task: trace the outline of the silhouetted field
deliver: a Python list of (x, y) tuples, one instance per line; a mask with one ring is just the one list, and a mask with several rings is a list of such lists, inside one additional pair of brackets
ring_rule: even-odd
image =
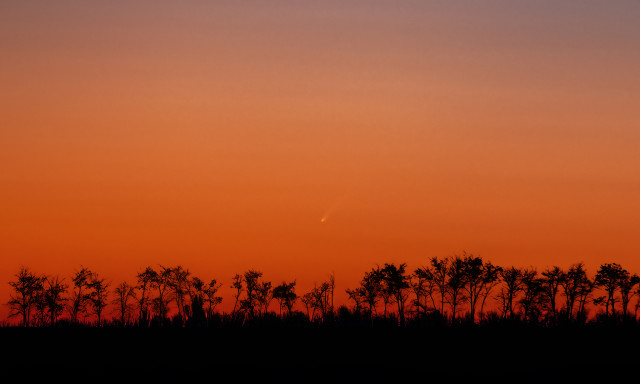
[(133, 379), (138, 382), (166, 381), (239, 382), (331, 383), (336, 382), (480, 382), (523, 383), (621, 382), (636, 375), (640, 334), (636, 327), (628, 328), (621, 327), (545, 328), (521, 326), (501, 327), (368, 328), (364, 327), (243, 328), (118, 328), (114, 327), (22, 328), (0, 328), (3, 350), (11, 352), (2, 362), (3, 373), (17, 373), (27, 381), (60, 379), (93, 381)]

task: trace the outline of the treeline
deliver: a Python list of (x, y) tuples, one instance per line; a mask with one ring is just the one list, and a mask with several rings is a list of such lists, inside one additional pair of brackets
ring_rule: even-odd
[(67, 280), (57, 276), (39, 275), (23, 266), (10, 283), (9, 317), (18, 318), (21, 325), (28, 326), (84, 325), (91, 326), (237, 326), (263, 324), (347, 324), (405, 326), (428, 324), (452, 325), (463, 324), (523, 323), (550, 326), (595, 322), (636, 324), (640, 300), (640, 278), (615, 263), (602, 264), (591, 278), (581, 262), (566, 269), (552, 267), (540, 272), (533, 268), (500, 267), (471, 254), (464, 253), (446, 258), (431, 258), (426, 265), (410, 271), (405, 263), (378, 265), (365, 273), (358, 287), (346, 290), (349, 302), (334, 308), (335, 280), (333, 276), (300, 296), (296, 291), (296, 281), (284, 281), (278, 285), (263, 279), (262, 272), (251, 270), (232, 277), (233, 309), (229, 314), (216, 309), (223, 300), (219, 293), (222, 284), (215, 279), (204, 281), (182, 267), (148, 267), (138, 274), (135, 286), (125, 282), (115, 285), (83, 266)]

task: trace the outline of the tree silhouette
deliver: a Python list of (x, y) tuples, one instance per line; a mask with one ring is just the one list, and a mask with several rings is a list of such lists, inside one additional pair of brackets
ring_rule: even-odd
[(22, 316), (22, 324), (26, 327), (30, 326), (31, 310), (35, 303), (39, 292), (41, 292), (43, 288), (43, 278), (30, 271), (29, 269), (22, 267), (19, 272), (15, 275), (16, 279), (15, 281), (10, 281), (9, 284), (13, 290), (8, 303), (10, 310), (9, 317), (18, 316)]
[(469, 302), (469, 318), (472, 323), (475, 323), (477, 302), (481, 295), (484, 287), (487, 282), (484, 277), (485, 270), (482, 258), (463, 253), (464, 258), (462, 268), (462, 272), (464, 275), (464, 283), (463, 287)]
[(623, 275), (619, 282), (619, 288), (621, 295), (622, 312), (625, 319), (628, 315), (628, 309), (629, 303), (632, 297), (637, 293), (634, 289), (640, 282), (640, 277), (636, 274), (630, 275), (627, 271), (627, 273)]
[(48, 277), (45, 279), (44, 290), (44, 300), (49, 317), (49, 325), (54, 327), (58, 319), (62, 314), (64, 312), (65, 304), (67, 300), (64, 296), (68, 288), (58, 276), (54, 277)]
[(520, 282), (521, 289), (523, 293), (523, 297), (519, 301), (522, 308), (523, 319), (526, 321), (532, 321), (537, 319), (541, 315), (541, 310), (543, 287), (543, 280), (537, 277), (537, 271), (534, 269), (525, 269), (521, 271)]
[(236, 290), (235, 295), (235, 301), (232, 313), (232, 315), (235, 315), (238, 303), (243, 290), (243, 279), (241, 275), (237, 274), (233, 276), (233, 283), (231, 287), (235, 289)]
[(259, 279), (263, 273), (255, 270), (250, 270), (244, 273), (245, 289), (245, 298), (239, 302), (241, 308), (249, 318), (253, 318), (255, 313), (255, 307), (259, 304), (258, 297), (258, 291), (260, 287)]
[(212, 279), (209, 284), (207, 284), (203, 291), (206, 301), (208, 305), (207, 308), (207, 319), (211, 319), (213, 315), (216, 306), (222, 302), (223, 298), (217, 295), (218, 291), (222, 285), (217, 283), (216, 279)]
[(430, 261), (431, 265), (431, 270), (435, 287), (439, 293), (440, 297), (440, 313), (445, 316), (444, 305), (446, 301), (447, 289), (448, 291), (447, 280), (448, 264), (449, 260), (445, 258), (446, 259), (438, 259), (437, 257), (433, 257)]
[(368, 312), (371, 324), (373, 321), (373, 316), (377, 315), (376, 310), (376, 305), (379, 300), (383, 287), (382, 280), (383, 282), (383, 275), (379, 267), (377, 267), (368, 272), (366, 272), (361, 282), (361, 294), (368, 307)]
[(93, 273), (87, 287), (91, 289), (91, 291), (88, 296), (89, 301), (95, 314), (97, 318), (97, 325), (100, 326), (102, 325), (102, 314), (105, 308), (108, 303), (108, 288), (110, 284), (104, 280), (106, 279), (100, 279), (96, 273)]
[(549, 269), (549, 268), (542, 272), (541, 288), (544, 293), (548, 308), (551, 313), (551, 320), (555, 325), (557, 322), (557, 297), (561, 283), (563, 282), (566, 277), (564, 272), (559, 267), (555, 266)]
[(174, 299), (178, 310), (178, 316), (182, 319), (184, 318), (185, 298), (189, 291), (189, 280), (190, 272), (182, 268), (183, 267), (179, 265), (173, 268), (170, 268), (169, 277), (167, 283), (168, 287), (172, 290)]
[(273, 299), (272, 292), (272, 282), (261, 282), (257, 288), (257, 300), (260, 307), (261, 307), (264, 314), (268, 313), (268, 308), (270, 304)]
[(522, 289), (521, 283), (522, 271), (514, 267), (511, 267), (500, 272), (501, 279), (504, 283), (505, 287), (501, 290), (500, 296), (502, 300), (503, 310), (503, 318), (509, 317), (513, 319), (515, 315), (513, 305), (517, 295)]
[(137, 299), (134, 286), (130, 285), (126, 282), (122, 282), (121, 284), (117, 286), (114, 290), (115, 297), (111, 304), (116, 305), (116, 310), (119, 316), (121, 325), (125, 327), (128, 323), (136, 306), (132, 303)]
[(87, 268), (81, 266), (80, 270), (75, 272), (72, 278), (73, 290), (71, 293), (69, 312), (73, 323), (78, 323), (78, 318), (80, 314), (86, 314), (87, 309), (87, 305), (89, 301), (89, 296), (87, 292), (89, 282), (92, 276), (92, 272)]
[(152, 301), (152, 306), (157, 317), (162, 320), (166, 319), (168, 312), (168, 305), (170, 301), (169, 296), (170, 285), (172, 276), (172, 269), (169, 267), (160, 266), (160, 270), (153, 275), (153, 279), (151, 282), (151, 286), (157, 290), (157, 296)]
[(400, 325), (405, 325), (405, 315), (404, 310), (406, 301), (408, 297), (408, 289), (410, 288), (409, 277), (406, 273), (406, 263), (403, 263), (398, 266), (392, 263), (393, 264), (385, 264), (384, 268), (381, 270), (382, 278), (385, 287), (390, 293), (393, 296), (397, 306), (398, 317)]
[(458, 310), (458, 305), (466, 300), (466, 298), (463, 294), (463, 290), (466, 284), (466, 271), (464, 259), (456, 255), (450, 261), (446, 271), (446, 291), (448, 294), (448, 301), (451, 307), (452, 312), (451, 317), (452, 322), (456, 322), (456, 314)]
[(140, 293), (137, 304), (139, 311), (139, 323), (141, 324), (148, 325), (149, 319), (149, 311), (148, 313), (150, 303), (149, 292), (152, 288), (153, 283), (157, 278), (157, 272), (152, 269), (149, 265), (143, 272), (137, 274), (137, 284), (136, 289), (138, 289)]
[[(608, 263), (600, 266), (595, 278), (595, 285), (604, 289), (606, 293), (606, 297), (604, 297), (605, 307), (605, 315), (609, 317), (609, 309), (611, 309), (611, 315), (615, 315), (615, 291), (618, 289), (620, 281), (628, 275), (628, 271), (624, 270), (618, 263)], [(600, 297), (598, 301), (604, 301)]]
[(502, 267), (495, 266), (489, 262), (484, 264), (484, 269), (482, 278), (483, 282), (482, 288), (480, 294), (482, 298), (480, 310), (480, 315), (481, 319), (483, 318), (485, 302), (490, 293), (493, 289), (496, 286), (501, 282), (500, 277), (503, 271)]
[(279, 302), (280, 314), (282, 316), (282, 308), (283, 306), (287, 309), (287, 313), (290, 317), (292, 310), (293, 306), (297, 298), (295, 291), (296, 281), (289, 283), (283, 281), (281, 284), (273, 288), (273, 298)]

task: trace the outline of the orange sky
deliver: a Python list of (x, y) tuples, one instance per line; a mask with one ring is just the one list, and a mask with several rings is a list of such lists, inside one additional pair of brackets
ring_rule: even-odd
[[(417, 1), (298, 1), (110, 1), (2, 2), (0, 12), (0, 301), (8, 300), (8, 282), (22, 264), (40, 272), (68, 276), (82, 264), (117, 283), (151, 264), (183, 265), (204, 279), (216, 278), (229, 286), (232, 275), (255, 267), (275, 282), (297, 278), (299, 294), (335, 272), (339, 299), (376, 263), (407, 262), (412, 269), (434, 256), (442, 257), (467, 250), (503, 265), (546, 267), (584, 261), (592, 274), (599, 263), (614, 261), (640, 273), (640, 23), (640, 3), (633, 1), (535, 1), (439, 2)], [(223, 291), (229, 305), (230, 290)]]

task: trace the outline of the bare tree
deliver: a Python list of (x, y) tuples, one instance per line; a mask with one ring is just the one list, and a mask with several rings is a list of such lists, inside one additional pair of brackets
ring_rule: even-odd
[(233, 276), (233, 282), (231, 288), (233, 288), (236, 290), (235, 295), (235, 301), (232, 313), (232, 315), (235, 315), (238, 303), (243, 290), (243, 278), (241, 275), (237, 274)]
[(447, 258), (441, 259), (436, 258), (438, 257), (434, 257), (430, 259), (431, 266), (430, 270), (431, 270), (436, 289), (440, 296), (440, 313), (445, 317), (444, 305), (446, 301), (446, 297), (448, 288), (447, 283), (447, 277), (448, 265), (449, 261)]
[(68, 299), (63, 296), (67, 291), (67, 285), (57, 276), (55, 277), (48, 277), (45, 279), (44, 294), (44, 299), (49, 317), (49, 325), (54, 327), (58, 319), (64, 311), (66, 300)]
[(627, 271), (621, 278), (618, 284), (621, 296), (622, 312), (625, 319), (628, 315), (628, 309), (629, 303), (631, 299), (636, 293), (634, 289), (640, 282), (640, 277), (636, 274), (630, 275)]
[(551, 319), (553, 324), (557, 324), (557, 297), (561, 283), (563, 282), (566, 277), (564, 272), (558, 267), (554, 266), (553, 268), (549, 268), (542, 272), (542, 289), (544, 293), (548, 309), (551, 313)]
[(10, 296), (8, 304), (10, 308), (9, 317), (21, 316), (23, 326), (28, 327), (30, 324), (31, 314), (31, 310), (35, 303), (39, 292), (41, 292), (43, 288), (43, 278), (30, 271), (28, 268), (22, 267), (19, 272), (15, 275), (16, 280), (9, 283), (13, 291)]
[(519, 302), (522, 308), (523, 318), (526, 321), (531, 321), (536, 320), (539, 318), (541, 311), (542, 296), (543, 290), (543, 281), (537, 277), (537, 271), (534, 269), (522, 269), (520, 279), (520, 284), (523, 295)]
[(446, 272), (447, 277), (446, 286), (446, 291), (448, 294), (448, 301), (452, 309), (451, 321), (455, 322), (458, 309), (458, 305), (466, 300), (463, 290), (466, 284), (466, 271), (464, 259), (456, 255), (450, 259), (449, 265)]
[(216, 306), (222, 302), (223, 298), (217, 295), (219, 289), (221, 288), (222, 284), (217, 283), (216, 279), (212, 279), (209, 284), (208, 283), (204, 289), (204, 293), (206, 301), (208, 305), (207, 310), (207, 319), (211, 319), (213, 315)]
[(190, 272), (182, 268), (183, 267), (179, 265), (175, 267), (170, 269), (169, 279), (168, 279), (167, 283), (169, 287), (173, 292), (173, 297), (176, 303), (178, 310), (178, 316), (182, 319), (184, 319), (185, 297), (189, 291), (189, 280)]
[(408, 298), (410, 285), (409, 284), (410, 280), (408, 275), (406, 273), (406, 263), (402, 263), (397, 266), (393, 264), (385, 264), (384, 268), (381, 270), (382, 280), (386, 290), (388, 290), (393, 296), (397, 306), (397, 312), (400, 325), (404, 325), (405, 321), (405, 315), (404, 313), (406, 301)]
[(261, 307), (264, 314), (267, 314), (269, 305), (273, 299), (272, 290), (272, 282), (261, 282), (257, 288), (257, 300), (260, 307)]
[(484, 308), (486, 300), (495, 286), (496, 286), (501, 282), (500, 278), (502, 271), (502, 267), (495, 266), (489, 262), (484, 264), (483, 281), (483, 287), (480, 294), (482, 298), (480, 309), (480, 317), (482, 321), (484, 314)]
[(560, 282), (560, 285), (563, 291), (562, 293), (565, 298), (565, 304), (564, 311), (568, 320), (571, 321), (574, 317), (574, 310), (576, 303), (578, 300), (581, 292), (583, 292), (587, 285), (585, 285), (589, 280), (586, 274), (586, 271), (582, 263), (578, 263), (570, 266), (564, 277)]
[(138, 320), (140, 324), (148, 325), (149, 317), (149, 307), (150, 299), (149, 292), (152, 288), (152, 284), (157, 278), (157, 272), (152, 269), (149, 265), (143, 272), (137, 274), (137, 279), (138, 283), (136, 287), (139, 291), (140, 295), (137, 301), (137, 305), (139, 310), (139, 318)]
[(93, 273), (87, 287), (91, 289), (88, 298), (94, 312), (97, 318), (97, 325), (100, 326), (102, 325), (102, 314), (105, 308), (108, 303), (108, 288), (110, 284), (104, 280), (106, 279), (100, 279), (96, 273)]
[(377, 267), (368, 272), (366, 272), (360, 284), (362, 295), (368, 306), (368, 312), (371, 324), (373, 321), (373, 317), (377, 315), (376, 308), (376, 304), (378, 303), (383, 287), (382, 281), (383, 279), (383, 275), (379, 267)]
[(260, 286), (259, 278), (262, 276), (262, 272), (254, 270), (250, 270), (244, 273), (244, 280), (246, 285), (245, 292), (245, 297), (240, 303), (241, 308), (249, 318), (253, 318), (255, 313), (255, 307), (259, 305), (258, 298), (258, 290)]
[(605, 312), (606, 316), (609, 316), (609, 309), (611, 309), (611, 315), (615, 315), (615, 293), (619, 286), (620, 281), (628, 275), (628, 271), (624, 270), (618, 263), (608, 263), (600, 266), (595, 278), (595, 285), (604, 289), (606, 293), (606, 297), (601, 298), (597, 301), (605, 301)]
[(157, 317), (161, 319), (166, 319), (168, 312), (168, 306), (170, 302), (170, 283), (173, 273), (171, 268), (169, 267), (160, 266), (160, 270), (154, 274), (153, 279), (151, 282), (151, 286), (157, 290), (157, 296), (152, 301), (154, 311)]
[(522, 288), (521, 283), (522, 271), (514, 267), (502, 270), (500, 273), (501, 279), (504, 283), (504, 286), (500, 294), (503, 304), (503, 317), (513, 318), (515, 316), (514, 309), (514, 302), (518, 294)]
[(70, 300), (69, 314), (73, 323), (77, 323), (79, 315), (84, 314), (86, 315), (87, 309), (87, 305), (89, 301), (89, 294), (86, 292), (93, 273), (87, 268), (81, 266), (80, 270), (75, 272), (72, 278), (73, 285)]
[(133, 312), (135, 308), (136, 295), (135, 291), (135, 287), (125, 282), (120, 283), (114, 290), (115, 297), (112, 303), (115, 307), (120, 319), (120, 324), (125, 327), (129, 322)]

